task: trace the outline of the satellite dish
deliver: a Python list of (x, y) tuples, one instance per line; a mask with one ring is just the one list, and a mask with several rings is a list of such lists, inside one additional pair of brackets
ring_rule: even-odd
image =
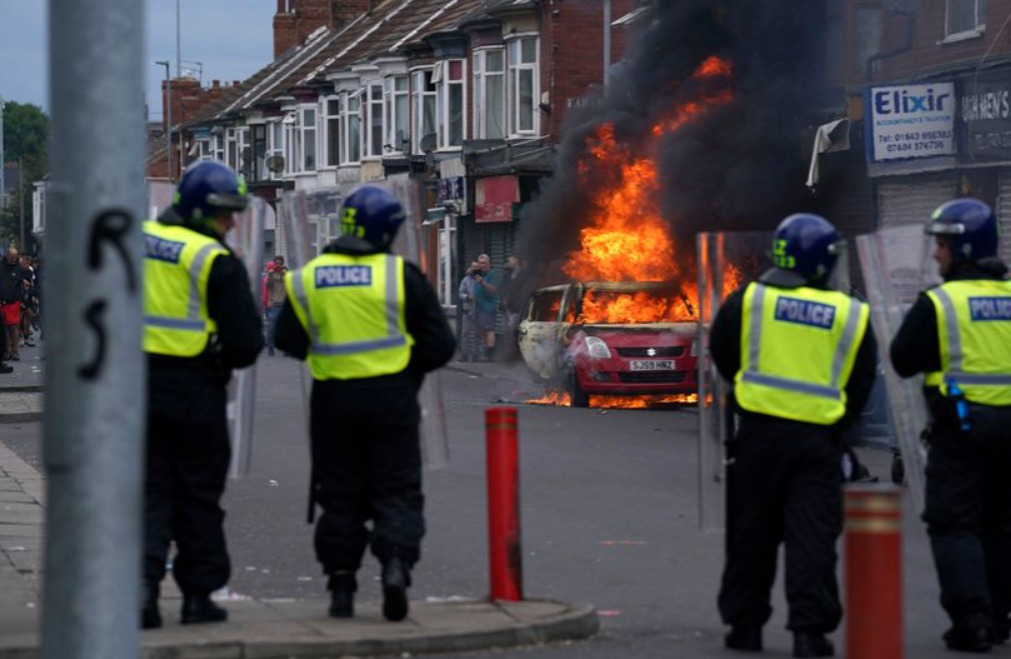
[(419, 147), (424, 154), (434, 150), (437, 145), (437, 133), (428, 133), (421, 138)]
[(283, 156), (279, 155), (275, 155), (267, 158), (265, 163), (268, 170), (273, 173), (283, 173), (285, 166), (285, 160)]

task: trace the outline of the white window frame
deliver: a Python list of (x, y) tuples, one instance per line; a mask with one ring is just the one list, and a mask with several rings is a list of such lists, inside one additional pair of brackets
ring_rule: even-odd
[[(540, 114), (539, 110), (540, 98), (540, 37), (535, 33), (525, 33), (510, 36), (506, 41), (507, 53), (507, 82), (508, 132), (510, 138), (527, 138), (540, 136)], [(522, 127), (519, 89), (520, 79), (524, 72), (530, 72), (532, 79), (531, 92), (531, 127)], [(523, 41), (528, 39), (534, 40), (534, 62), (521, 62)]]
[(362, 160), (375, 160), (380, 158), (384, 155), (383, 140), (386, 134), (383, 122), (383, 87), (381, 81), (368, 81), (358, 90), (362, 103), (360, 110), (361, 120), (361, 152)]
[[(438, 99), (437, 89), (434, 82), (431, 82), (432, 89), (428, 91), (425, 79), (433, 75), (433, 67), (420, 67), (412, 70), (410, 74), (411, 98), (412, 113), (411, 122), (412, 152), (416, 154), (422, 154), (421, 142), (428, 133), (437, 134), (438, 130)], [(430, 103), (433, 107), (432, 120), (433, 124), (430, 131), (425, 132), (425, 106)]]
[[(506, 48), (501, 46), (476, 49), (474, 53), (474, 101), (473, 134), (475, 139), (503, 139), (508, 135), (507, 120), (507, 83)], [(497, 110), (497, 118), (501, 135), (489, 135), (489, 125), (495, 109), (489, 107), (488, 100), (488, 90), (489, 84), (493, 79), (498, 80), (501, 87), (501, 105)], [(496, 71), (488, 71), (488, 54), (498, 54), (501, 58), (501, 68)]]
[[(406, 75), (387, 76), (383, 81), (384, 121), (385, 132), (384, 143), (390, 147), (389, 154), (403, 154), (405, 143), (410, 146), (411, 132), (410, 101), (410, 78)], [(398, 135), (398, 129), (402, 129), (402, 135)], [(402, 83), (402, 88), (398, 88), (398, 83)]]
[(225, 162), (225, 136), (222, 134), (212, 134), (212, 159), (221, 162)]
[(248, 127), (240, 127), (235, 129), (236, 141), (236, 166), (235, 171), (242, 174), (246, 164), (246, 160), (244, 155), (247, 148), (250, 150), (250, 157), (252, 157), (252, 146), (250, 142), (250, 131)]
[(318, 119), (319, 115), (317, 104), (300, 107), (298, 113), (299, 124), (298, 145), (300, 153), (299, 171), (306, 172), (314, 172), (318, 168), (319, 158), (319, 151), (317, 139), (318, 131)]
[[(285, 128), (281, 118), (268, 123), (267, 139), (268, 143), (267, 154), (267, 158), (274, 156), (280, 156), (285, 157), (286, 150), (285, 145)], [(266, 170), (269, 179), (276, 180), (282, 178), (282, 173)], [(289, 166), (285, 160), (285, 170)]]
[[(443, 150), (460, 149), (467, 136), (467, 60), (457, 58), (437, 61), (433, 71), (433, 81), (436, 85), (437, 103), (437, 121), (438, 149)], [(454, 88), (459, 88), (459, 96), (460, 106), (459, 110), (460, 130), (457, 141), (452, 138), (451, 120), (454, 115), (451, 108), (452, 92)], [(459, 78), (450, 79), (450, 73), (454, 64), (460, 64)]]
[[(340, 95), (341, 101), (340, 108), (342, 139), (340, 165), (355, 165), (361, 163), (361, 91), (352, 93), (344, 93)], [(357, 135), (354, 134), (357, 129)]]
[(204, 137), (196, 140), (198, 147), (196, 159), (200, 161), (212, 160), (212, 154), (211, 137)]
[[(956, 40), (960, 37), (964, 38), (978, 36), (985, 30), (986, 24), (986, 0), (946, 0), (945, 5), (945, 31), (946, 39), (952, 40)], [(975, 20), (973, 26), (965, 29), (953, 31), (951, 24), (951, 17), (953, 4), (957, 2), (960, 3), (967, 3), (971, 2), (975, 10)]]
[[(321, 136), (320, 143), (322, 156), (320, 169), (339, 167), (341, 161), (341, 151), (344, 141), (341, 126), (341, 106), (344, 101), (340, 95), (332, 95), (321, 98), (320, 107), (321, 124), (320, 129)], [(333, 135), (336, 135), (336, 144), (333, 144)]]
[(236, 132), (235, 128), (227, 128), (225, 131), (225, 158), (224, 162), (231, 168), (237, 172), (237, 164), (238, 156), (237, 151)]

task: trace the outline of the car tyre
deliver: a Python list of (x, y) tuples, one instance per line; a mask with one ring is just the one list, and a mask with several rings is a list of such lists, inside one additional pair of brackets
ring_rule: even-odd
[(589, 407), (589, 394), (582, 390), (579, 384), (575, 368), (569, 370), (568, 385), (568, 392), (570, 396), (570, 406), (576, 408), (585, 408)]

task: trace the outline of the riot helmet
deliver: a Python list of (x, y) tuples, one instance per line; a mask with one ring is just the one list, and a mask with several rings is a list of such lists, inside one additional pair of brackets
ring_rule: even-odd
[(990, 206), (982, 201), (970, 198), (961, 198), (949, 202), (936, 209), (930, 221), (925, 228), (925, 233), (939, 238), (947, 244), (951, 254), (952, 266), (997, 256), (999, 239), (999, 224)]
[(173, 208), (187, 227), (206, 230), (208, 222), (224, 213), (240, 212), (246, 208), (248, 201), (246, 183), (229, 167), (217, 161), (200, 161), (186, 169), (178, 185), (173, 198)]
[(814, 214), (800, 213), (789, 216), (781, 222), (774, 233), (772, 257), (775, 268), (784, 274), (789, 273), (799, 286), (805, 284), (819, 286), (826, 284), (835, 267), (842, 249), (842, 238), (834, 226), (825, 218)]
[(363, 240), (380, 250), (388, 250), (399, 228), (406, 218), (406, 214), (402, 205), (390, 191), (380, 185), (370, 184), (356, 188), (344, 201), (340, 210), (340, 223), (342, 236), (348, 236)]

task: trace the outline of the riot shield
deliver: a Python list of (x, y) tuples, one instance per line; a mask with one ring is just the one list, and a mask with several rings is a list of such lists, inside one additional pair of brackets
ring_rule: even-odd
[(924, 500), (926, 448), (920, 438), (927, 421), (927, 410), (922, 391), (922, 376), (906, 379), (899, 377), (892, 367), (888, 354), (889, 347), (907, 311), (922, 290), (941, 281), (931, 257), (931, 242), (919, 224), (885, 229), (857, 238), (857, 246), (871, 310), (871, 323), (880, 351), (891, 421), (901, 455), (909, 491), (917, 510), (922, 512)]
[[(234, 372), (228, 388), (227, 416), (232, 447), (232, 458), (230, 466), (230, 477), (237, 478), (247, 475), (250, 469), (252, 452), (256, 386), (256, 363), (251, 366)], [(249, 277), (254, 300), (258, 300), (260, 295), (260, 272), (263, 262), (264, 239), (267, 216), (273, 210), (259, 197), (251, 197), (249, 206), (238, 218), (235, 226), (225, 239), (226, 243), (232, 247), (236, 255), (245, 264)]]
[(726, 527), (726, 467), (733, 458), (729, 442), (734, 433), (734, 414), (731, 403), (732, 386), (720, 376), (710, 355), (709, 330), (724, 299), (731, 293), (755, 278), (772, 265), (769, 256), (770, 232), (738, 232), (734, 233), (699, 233), (697, 239), (699, 322), (697, 343), (698, 347), (699, 471), (699, 521), (703, 531), (720, 531)]
[[(352, 188), (326, 188), (308, 192), (298, 191), (284, 196), (280, 223), (279, 251), (286, 254), (294, 269), (299, 268), (320, 253), (326, 244), (340, 235), (340, 205)], [(440, 375), (436, 373), (427, 377), (418, 397), (421, 410), (421, 447), (425, 466), (431, 470), (448, 465), (448, 444)], [(423, 256), (426, 248), (422, 240), (421, 222), (426, 205), (421, 203), (423, 191), (420, 185), (405, 175), (393, 175), (385, 184), (402, 203), (408, 216), (397, 235), (392, 251), (425, 270)], [(311, 378), (304, 368), (303, 379), (307, 402)]]

